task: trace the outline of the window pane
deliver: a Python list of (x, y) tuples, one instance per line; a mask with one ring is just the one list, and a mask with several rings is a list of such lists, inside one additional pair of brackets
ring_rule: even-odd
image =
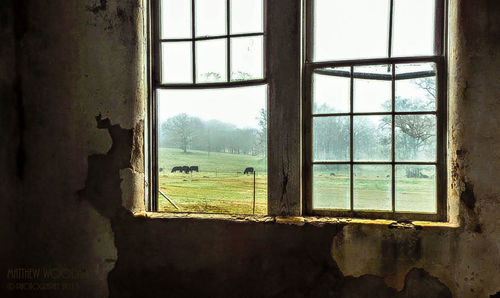
[(395, 118), (395, 155), (396, 161), (419, 161), (432, 162), (436, 161), (436, 115), (397, 115)]
[(201, 83), (206, 82), (222, 82), (227, 81), (227, 61), (226, 57), (227, 53), (227, 39), (219, 39), (203, 41), (196, 41), (196, 62), (197, 82)]
[(394, 0), (393, 33), (393, 56), (406, 56), (433, 55), (434, 51), (434, 36), (435, 0)]
[(162, 71), (161, 78), (162, 83), (192, 83), (192, 42), (171, 42), (169, 43), (162, 43)]
[(263, 32), (263, 0), (231, 0), (231, 34), (250, 33), (254, 33)]
[(384, 112), (391, 111), (392, 97), (392, 72), (390, 66), (386, 65), (378, 65), (374, 66), (370, 66), (354, 67), (354, 91), (353, 106), (354, 112)]
[(191, 38), (192, 36), (191, 27), (192, 29), (191, 18), (191, 0), (161, 0), (161, 36), (163, 39), (172, 38)]
[(419, 64), (404, 64), (396, 65), (396, 78), (409, 78), (407, 79), (397, 79), (395, 83), (395, 97), (396, 111), (436, 111), (436, 98), (437, 92), (435, 63), (421, 63)]
[(248, 214), (253, 214), (254, 179), (253, 172), (255, 173), (256, 214), (267, 214), (267, 143), (266, 86), (236, 88), (184, 90), (158, 90), (158, 141), (159, 189), (181, 209), (175, 209), (163, 196), (159, 195), (159, 211)]
[(199, 37), (204, 36), (208, 36), (225, 35), (227, 30), (226, 21), (226, 0), (213, 0), (209, 1), (205, 0), (195, 0), (196, 19), (195, 23), (196, 27), (196, 36)]
[(263, 79), (263, 36), (257, 36), (255, 37), (247, 37), (231, 38), (231, 81), (239, 81), (253, 79)]
[(396, 165), (395, 197), (395, 210), (401, 212), (424, 212), (435, 213), (437, 209), (436, 204), (436, 173), (435, 166), (417, 165)]
[(314, 61), (350, 59), (388, 57), (389, 0), (315, 0), (314, 15)]
[(383, 211), (392, 210), (391, 185), (391, 174), (392, 170), (390, 165), (354, 165), (353, 169), (354, 171), (354, 182), (353, 186), (354, 194), (354, 210), (378, 210)]
[(335, 117), (313, 117), (313, 157), (314, 161), (350, 161), (350, 120), (348, 116), (337, 116)]
[(353, 118), (354, 124), (353, 122), (354, 135), (353, 137), (354, 161), (391, 161), (391, 124), (392, 120), (391, 116), (354, 116)]
[(344, 113), (350, 111), (350, 67), (345, 68), (326, 68), (317, 70), (313, 75), (313, 114), (332, 113)]
[(313, 209), (350, 209), (350, 165), (313, 165)]

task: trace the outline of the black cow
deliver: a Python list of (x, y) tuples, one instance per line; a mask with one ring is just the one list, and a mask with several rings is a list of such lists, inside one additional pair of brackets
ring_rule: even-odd
[(174, 166), (176, 167), (172, 168), (171, 172), (173, 173), (178, 171), (182, 173), (182, 172), (186, 172), (184, 173), (188, 174), (190, 170), (190, 167), (188, 166)]
[(254, 168), (252, 167), (248, 167), (244, 170), (244, 174), (247, 174), (254, 173)]
[(197, 166), (190, 166), (189, 170), (192, 172), (199, 172), (199, 167)]
[(330, 176), (335, 176), (335, 173), (330, 173)]

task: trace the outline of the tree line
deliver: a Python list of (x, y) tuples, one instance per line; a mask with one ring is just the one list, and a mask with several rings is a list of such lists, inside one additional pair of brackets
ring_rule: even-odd
[(214, 120), (205, 121), (197, 117), (190, 116), (186, 113), (182, 113), (168, 119), (160, 125), (159, 142), (159, 147), (178, 148), (186, 152), (190, 150), (198, 150), (210, 152), (219, 152), (237, 154), (260, 155), (266, 155), (267, 145), (267, 114), (265, 109), (261, 109), (258, 119), (259, 129), (253, 128), (239, 128), (232, 124)]

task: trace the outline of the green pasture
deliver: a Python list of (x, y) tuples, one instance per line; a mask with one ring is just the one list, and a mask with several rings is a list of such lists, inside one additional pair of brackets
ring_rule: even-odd
[[(255, 171), (255, 214), (263, 215), (267, 213), (267, 162), (263, 156), (253, 156), (249, 155), (199, 151), (194, 150), (186, 153), (179, 149), (159, 148), (159, 168), (163, 169), (159, 174), (159, 189), (168, 196), (181, 210), (176, 209), (160, 194), (159, 199), (159, 211), (178, 212), (221, 213), (242, 214), (253, 214), (254, 180), (254, 174), (243, 174), (246, 167), (253, 167)], [(185, 173), (171, 173), (171, 169), (176, 166), (199, 166), (199, 172)]]
[[(255, 214), (263, 215), (267, 213), (267, 164), (263, 156), (195, 151), (185, 153), (178, 149), (159, 148), (159, 166), (162, 170), (159, 174), (159, 187), (180, 209), (175, 209), (163, 196), (159, 195), (159, 211), (175, 212), (223, 213), (240, 214), (253, 214), (254, 176), (242, 174), (246, 167), (252, 167), (256, 170), (255, 183)], [(354, 166), (354, 209), (359, 210), (391, 210), (391, 166)], [(318, 209), (349, 209), (350, 199), (350, 166), (339, 165), (329, 166), (315, 166), (313, 170), (313, 208)], [(432, 166), (422, 167), (422, 173), (427, 177), (417, 178), (407, 178), (403, 167), (397, 166), (396, 171), (396, 211), (435, 212), (435, 185), (434, 170)], [(199, 172), (185, 173), (170, 173), (173, 166), (199, 166)]]

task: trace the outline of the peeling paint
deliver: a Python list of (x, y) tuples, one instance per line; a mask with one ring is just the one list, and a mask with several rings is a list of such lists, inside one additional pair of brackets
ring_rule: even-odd
[(460, 199), (465, 205), (468, 209), (473, 210), (475, 206), (476, 200), (475, 195), (474, 197), (473, 185), (470, 183), (465, 182), (464, 184), (465, 189), (462, 192), (460, 196)]
[(98, 4), (91, 6), (87, 6), (87, 10), (95, 14), (100, 13), (98, 12), (105, 11), (107, 8), (107, 0), (99, 0), (99, 4)]

